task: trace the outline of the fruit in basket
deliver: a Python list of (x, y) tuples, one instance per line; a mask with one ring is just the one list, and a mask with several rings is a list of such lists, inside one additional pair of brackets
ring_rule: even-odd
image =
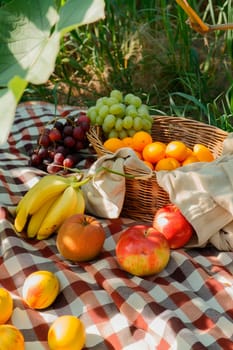
[(190, 164), (197, 162), (199, 162), (198, 158), (193, 154), (190, 155), (186, 157), (188, 158), (184, 158), (186, 159), (182, 162), (182, 166)]
[(193, 147), (193, 154), (197, 157), (199, 161), (204, 162), (210, 162), (214, 160), (214, 157), (212, 153), (205, 145), (201, 144), (195, 144)]
[(55, 300), (59, 292), (59, 281), (55, 274), (49, 271), (45, 270), (46, 271), (40, 270), (34, 272), (27, 276), (24, 282), (22, 292), (22, 296), (24, 300), (28, 306), (34, 309), (44, 309), (50, 306)]
[(13, 300), (9, 292), (4, 288), (0, 288), (0, 311), (1, 309), (0, 318), (0, 324), (3, 324), (7, 322), (11, 316), (13, 312)]
[(166, 147), (165, 153), (166, 157), (170, 157), (174, 158), (178, 161), (180, 162), (184, 161), (188, 154), (187, 146), (186, 146), (184, 142), (175, 140), (170, 142), (169, 142)]
[(156, 163), (157, 162), (161, 159), (165, 157), (166, 144), (162, 142), (158, 141), (156, 141), (151, 143), (150, 143), (145, 146), (142, 152), (143, 159), (152, 163)]
[(150, 144), (153, 142), (151, 134), (145, 131), (139, 131), (135, 133), (132, 138), (132, 147), (135, 151), (142, 152), (146, 145)]
[(19, 329), (12, 325), (8, 324), (3, 324), (5, 325), (0, 325), (0, 349), (3, 350), (9, 350), (13, 349), (18, 350), (23, 350), (25, 349), (25, 345), (24, 338), (22, 333)]
[(118, 138), (109, 138), (111, 139), (107, 139), (104, 143), (103, 146), (109, 151), (113, 153), (117, 151), (119, 149), (125, 146), (124, 145), (124, 144), (122, 140)]
[(69, 115), (69, 112), (65, 113), (59, 117), (57, 116), (53, 119), (41, 130), (40, 135), (38, 135), (37, 144), (30, 155), (30, 159), (29, 163), (30, 165), (51, 173), (64, 172), (69, 172), (69, 168), (73, 168), (83, 160), (89, 158), (94, 161), (93, 155), (87, 138), (87, 133), (89, 130), (91, 121), (84, 111), (80, 111), (76, 116)]
[(159, 232), (154, 228), (148, 225), (140, 224), (138, 225), (134, 225), (126, 229), (121, 235), (116, 246), (116, 257), (119, 264), (122, 269), (136, 276), (147, 276), (159, 273), (166, 267), (170, 258), (170, 248), (167, 239)]
[(55, 174), (53, 175), (46, 175), (39, 180), (31, 189), (27, 191), (18, 204), (16, 208), (16, 214), (14, 224), (17, 234), (21, 234), (30, 238), (45, 239), (49, 237), (52, 233), (56, 232), (65, 219), (73, 214), (84, 213), (85, 209), (85, 202), (82, 191), (80, 188), (83, 183), (85, 183), (85, 180), (78, 181), (76, 177), (72, 176), (66, 177)]
[(171, 249), (175, 249), (183, 247), (191, 238), (194, 232), (194, 230), (192, 226), (183, 215), (180, 210), (176, 205), (172, 204), (168, 204), (157, 210), (154, 216), (153, 221), (153, 227), (164, 235), (168, 241)]
[(155, 168), (156, 171), (165, 170), (173, 170), (181, 166), (181, 165), (177, 159), (170, 157), (166, 157), (161, 159), (156, 163)]
[(80, 350), (84, 347), (86, 339), (86, 334), (85, 327), (82, 321), (78, 317), (71, 315), (64, 315), (57, 318), (52, 324), (49, 329), (48, 334), (48, 344), (50, 350)]
[(97, 257), (100, 253), (102, 249), (105, 239), (105, 232), (103, 227), (101, 223), (95, 218), (91, 216), (84, 214), (78, 214), (70, 217), (62, 224), (58, 231), (56, 242), (57, 248), (61, 255), (65, 258), (69, 260), (78, 262), (91, 260)]
[(152, 127), (153, 120), (149, 113), (149, 109), (147, 105), (143, 104), (141, 99), (137, 96), (133, 94), (128, 94), (124, 96), (120, 90), (112, 90), (109, 96), (105, 96), (98, 99), (95, 106), (92, 106), (88, 109), (87, 114), (90, 118), (91, 124), (101, 126), (104, 133), (105, 139), (113, 137), (122, 139), (128, 136), (132, 136), (136, 132), (142, 130), (150, 132)]

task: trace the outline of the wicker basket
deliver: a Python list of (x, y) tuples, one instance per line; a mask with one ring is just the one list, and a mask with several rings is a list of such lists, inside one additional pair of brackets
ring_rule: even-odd
[[(228, 133), (218, 128), (186, 118), (165, 116), (154, 116), (153, 119), (154, 119), (152, 129), (152, 139), (155, 141), (160, 141), (167, 143), (173, 140), (182, 140), (188, 147), (192, 147), (196, 143), (201, 143), (208, 147), (216, 157), (220, 156), (222, 153), (223, 142)], [(121, 215), (127, 217), (140, 221), (151, 222), (156, 211), (158, 209), (164, 205), (169, 203), (169, 195), (158, 184), (156, 178), (156, 172), (155, 170), (150, 178), (149, 178), (136, 169), (129, 169), (125, 168), (125, 173), (137, 175), (137, 179), (126, 179), (126, 194), (124, 204)], [(100, 128), (92, 127), (88, 135), (88, 138), (99, 157), (109, 152), (104, 147)]]

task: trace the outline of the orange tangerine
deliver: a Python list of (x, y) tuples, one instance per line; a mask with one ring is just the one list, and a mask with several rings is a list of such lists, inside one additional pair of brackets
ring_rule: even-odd
[(154, 170), (154, 167), (152, 163), (148, 161), (144, 160), (143, 162), (152, 170)]
[(173, 170), (181, 166), (180, 165), (180, 164), (175, 158), (169, 157), (165, 158), (164, 158), (158, 161), (155, 167), (156, 172), (157, 171), (164, 170)]
[(189, 164), (196, 162), (199, 162), (198, 158), (193, 154), (192, 154), (188, 156), (182, 163), (183, 166)]
[(197, 157), (199, 161), (204, 162), (210, 162), (214, 160), (214, 157), (210, 150), (205, 146), (201, 144), (195, 144), (193, 148), (193, 154)]
[(152, 143), (152, 135), (145, 131), (137, 131), (133, 136), (133, 149), (137, 151), (142, 152), (142, 151), (146, 145)]
[(143, 150), (142, 155), (144, 160), (148, 161), (153, 164), (157, 162), (161, 159), (165, 157), (166, 144), (162, 142), (158, 141), (156, 141), (146, 145)]
[(193, 154), (193, 152), (191, 148), (187, 147), (186, 150), (187, 148), (186, 158), (191, 155)]
[(123, 138), (122, 141), (124, 145), (124, 147), (128, 147), (132, 148), (133, 146), (133, 137), (128, 137), (130, 136)]
[(184, 142), (180, 141), (177, 141), (175, 140), (168, 143), (166, 148), (166, 152), (165, 152), (167, 157), (172, 157), (176, 159), (181, 162), (187, 157), (187, 148)]
[(110, 138), (106, 140), (103, 145), (108, 151), (113, 152), (114, 152), (123, 147), (124, 147), (124, 144), (121, 139), (117, 138)]

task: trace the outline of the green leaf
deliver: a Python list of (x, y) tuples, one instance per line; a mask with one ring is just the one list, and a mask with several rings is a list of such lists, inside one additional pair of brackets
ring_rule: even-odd
[(59, 51), (59, 46), (60, 34), (55, 32), (51, 36), (51, 31), (58, 20), (59, 16), (54, 6), (54, 0), (38, 0), (32, 3), (26, 0), (20, 1), (15, 0), (11, 2), (0, 11), (0, 21), (2, 25), (2, 30), (0, 34), (0, 85), (4, 86), (16, 75), (35, 84), (40, 84), (47, 81), (53, 70), (56, 57)]
[(101, 18), (104, 18), (104, 0), (98, 1), (100, 0), (79, 0), (79, 6), (77, 6), (77, 0), (71, 0), (67, 1), (60, 11), (60, 17), (59, 21), (57, 25), (57, 29), (63, 36), (67, 32), (72, 30), (77, 27), (78, 22), (78, 26), (95, 22)]
[[(1, 25), (0, 38), (0, 85), (3, 89), (0, 92), (0, 101), (1, 109), (5, 111), (2, 118), (7, 119), (1, 122), (8, 126), (5, 130), (9, 132), (9, 121), (13, 122), (13, 117), (17, 104), (21, 97), (28, 82), (35, 84), (42, 84), (47, 82), (54, 69), (56, 60), (60, 47), (60, 39), (64, 34), (78, 26), (90, 23), (104, 17), (104, 0), (67, 0), (62, 6), (56, 7), (57, 0), (38, 0), (34, 1), (28, 0), (12, 0), (4, 6), (0, 8), (0, 21)], [(3, 134), (3, 128), (0, 129), (0, 142), (4, 139)], [(26, 83), (25, 88), (23, 82), (25, 81)]]
[(8, 134), (9, 134), (13, 121), (14, 121), (15, 111), (17, 104), (23, 93), (27, 85), (27, 81), (20, 78), (20, 77), (16, 76), (9, 82), (8, 87), (0, 90), (0, 101), (1, 106), (0, 125), (1, 125), (0, 132), (0, 144), (6, 142)]

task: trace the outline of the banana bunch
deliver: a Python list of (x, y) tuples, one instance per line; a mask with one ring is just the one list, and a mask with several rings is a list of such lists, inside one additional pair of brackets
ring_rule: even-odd
[(83, 214), (85, 210), (85, 202), (82, 191), (80, 187), (86, 181), (79, 181), (75, 176), (65, 177), (53, 174), (55, 175), (46, 175), (42, 178), (25, 194), (17, 205), (15, 214), (14, 225), (17, 234), (31, 238), (36, 238), (40, 240), (48, 238), (52, 233), (56, 232), (66, 218), (74, 214)]

